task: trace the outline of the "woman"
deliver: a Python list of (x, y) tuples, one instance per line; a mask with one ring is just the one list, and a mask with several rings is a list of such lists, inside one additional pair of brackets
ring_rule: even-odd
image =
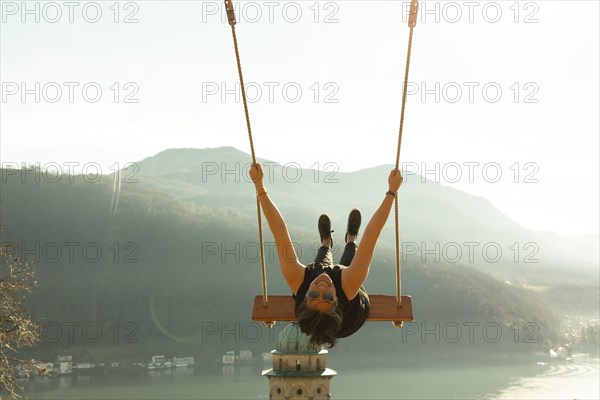
[(387, 220), (395, 197), (403, 179), (397, 168), (392, 170), (388, 179), (388, 190), (383, 201), (365, 228), (360, 247), (355, 244), (361, 222), (360, 212), (355, 209), (350, 212), (345, 239), (346, 245), (339, 265), (333, 265), (331, 249), (333, 245), (331, 223), (327, 215), (320, 215), (318, 226), (322, 245), (313, 264), (305, 266), (299, 262), (283, 217), (268, 195), (263, 184), (263, 172), (260, 164), (253, 164), (250, 171), (251, 178), (255, 185), (261, 206), (275, 240), (281, 271), (295, 299), (295, 311), (299, 326), (304, 333), (310, 336), (310, 342), (315, 345), (329, 344), (330, 349), (336, 344), (337, 339), (349, 336), (358, 330), (367, 319), (369, 310), (369, 299), (363, 285), (369, 271), (376, 242)]

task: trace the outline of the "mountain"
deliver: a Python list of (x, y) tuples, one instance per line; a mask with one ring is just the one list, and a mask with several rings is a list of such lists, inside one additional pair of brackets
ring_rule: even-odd
[[(502, 280), (528, 284), (583, 283), (598, 277), (598, 237), (574, 238), (565, 237), (549, 232), (539, 232), (528, 230), (502, 213), (487, 200), (425, 179), (418, 175), (412, 175), (406, 179), (399, 196), (400, 231), (408, 259), (434, 258), (471, 265)], [(324, 171), (301, 169), (260, 159), (266, 175), (265, 185), (289, 224), (309, 238), (314, 238), (314, 226), (319, 214), (325, 212), (343, 229), (348, 211), (355, 207), (360, 208), (365, 216), (371, 215), (378, 206), (387, 188), (387, 177), (392, 167), (384, 165), (351, 173), (341, 173), (333, 163)], [(253, 187), (248, 176), (250, 156), (234, 148), (227, 147), (212, 149), (189, 149), (167, 150), (139, 162), (140, 185), (201, 206), (231, 207), (253, 218), (255, 206)], [(389, 222), (381, 240), (381, 246), (393, 246), (393, 224)], [(432, 255), (425, 255), (427, 249), (433, 249)]]
[[(2, 193), (0, 197), (1, 241), (8, 244), (12, 256), (36, 265), (40, 286), (30, 299), (31, 310), (44, 317), (45, 326), (75, 327), (80, 330), (92, 323), (103, 331), (102, 346), (114, 345), (133, 358), (143, 353), (188, 351), (191, 343), (199, 355), (214, 356), (231, 348), (250, 347), (264, 351), (270, 335), (264, 330), (260, 341), (243, 340), (245, 327), (258, 328), (250, 322), (253, 297), (261, 292), (258, 254), (255, 194), (246, 174), (250, 156), (233, 148), (168, 150), (141, 161), (122, 172), (120, 190), (112, 175), (103, 175), (99, 182), (92, 182), (84, 176), (62, 177), (57, 181), (22, 179), (25, 175), (2, 172)], [(594, 266), (583, 264), (565, 271), (564, 264), (545, 260), (534, 265), (516, 264), (508, 256), (491, 265), (481, 258), (451, 262), (448, 254), (423, 259), (414, 253), (402, 261), (403, 294), (412, 295), (417, 329), (429, 329), (436, 324), (493, 323), (504, 328), (503, 342), (514, 342), (510, 326), (520, 324), (519, 336), (526, 335), (525, 325), (535, 326), (540, 344), (558, 339), (559, 315), (566, 311), (597, 312), (598, 282), (589, 280)], [(287, 221), (302, 263), (311, 263), (317, 248), (316, 219), (321, 212), (329, 213), (334, 223), (336, 243), (340, 243), (349, 209), (359, 206), (366, 220), (385, 196), (390, 165), (350, 173), (304, 170), (263, 160), (266, 187)], [(467, 241), (503, 244), (526, 240), (547, 243), (544, 234), (528, 231), (499, 212), (486, 200), (432, 182), (416, 183), (407, 181), (400, 191), (401, 238), (404, 244), (434, 247)], [(394, 294), (393, 226), (390, 221), (383, 233), (366, 286), (369, 292)], [(401, 343), (393, 329), (383, 324), (369, 324), (350, 340), (344, 341), (339, 347), (401, 351)], [(279, 270), (272, 239), (264, 222), (269, 293), (289, 293)], [(76, 348), (87, 353), (96, 343), (77, 333), (70, 343), (65, 335), (52, 342), (46, 334), (45, 349)], [(568, 246), (564, 260), (575, 260), (579, 247)]]

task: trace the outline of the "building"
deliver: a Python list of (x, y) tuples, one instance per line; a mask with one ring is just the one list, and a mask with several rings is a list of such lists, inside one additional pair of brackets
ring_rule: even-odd
[(80, 372), (88, 372), (92, 369), (95, 368), (95, 364), (91, 363), (75, 363), (72, 365), (72, 369), (74, 370), (78, 370)]
[(228, 352), (222, 356), (222, 360), (223, 364), (227, 365), (236, 363), (235, 362), (235, 353), (234, 351), (230, 351)]
[(286, 326), (278, 336), (276, 350), (271, 352), (273, 359), (273, 368), (262, 372), (269, 380), (269, 400), (285, 400), (298, 399), (323, 400), (330, 399), (330, 380), (338, 373), (326, 367), (328, 351), (323, 349), (310, 346), (309, 337), (302, 332), (295, 322)]
[(239, 355), (239, 359), (242, 361), (247, 361), (252, 360), (252, 356), (253, 356), (252, 352), (249, 350), (241, 350)]
[(63, 375), (67, 375), (72, 373), (72, 367), (73, 365), (72, 360), (72, 356), (70, 355), (59, 355), (57, 357), (58, 369), (58, 373)]
[(195, 365), (195, 361), (194, 357), (190, 356), (184, 356), (182, 357), (173, 357), (172, 362), (174, 367), (178, 368), (187, 367), (191, 367)]
[(155, 364), (161, 364), (165, 363), (166, 359), (165, 355), (155, 355), (151, 357), (151, 362)]

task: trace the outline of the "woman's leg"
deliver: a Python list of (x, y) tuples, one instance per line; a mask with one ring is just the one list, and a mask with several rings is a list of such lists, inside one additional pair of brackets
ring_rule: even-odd
[(323, 265), (323, 266), (327, 265), (332, 266), (333, 264), (333, 259), (331, 249), (333, 243), (331, 235), (333, 231), (331, 228), (331, 222), (329, 218), (326, 214), (322, 214), (319, 218), (318, 223), (318, 228), (322, 246), (319, 249), (315, 258), (314, 263)]
[(314, 262), (316, 264), (320, 264), (324, 266), (327, 265), (333, 265), (333, 259), (331, 250), (329, 246), (324, 245), (319, 248), (316, 256)]
[(345, 266), (349, 266), (356, 252), (357, 247), (355, 243), (353, 242), (348, 242), (345, 247), (339, 263)]
[(347, 231), (345, 237), (346, 245), (344, 251), (340, 260), (340, 264), (346, 266), (350, 265), (354, 256), (356, 252), (357, 247), (355, 243), (361, 223), (361, 212), (357, 209), (353, 209), (350, 213), (348, 217)]

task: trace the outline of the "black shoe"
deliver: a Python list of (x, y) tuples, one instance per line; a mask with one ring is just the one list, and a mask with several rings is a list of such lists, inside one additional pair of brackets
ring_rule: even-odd
[(331, 247), (333, 247), (333, 240), (330, 233), (334, 232), (331, 228), (331, 223), (330, 219), (326, 214), (322, 214), (319, 218), (318, 223), (318, 228), (320, 236), (321, 242), (321, 243), (326, 239), (331, 239)]
[(345, 241), (347, 244), (347, 237), (349, 234), (357, 237), (361, 223), (361, 214), (359, 210), (357, 209), (353, 209), (350, 213), (348, 218), (347, 231), (345, 237)]

